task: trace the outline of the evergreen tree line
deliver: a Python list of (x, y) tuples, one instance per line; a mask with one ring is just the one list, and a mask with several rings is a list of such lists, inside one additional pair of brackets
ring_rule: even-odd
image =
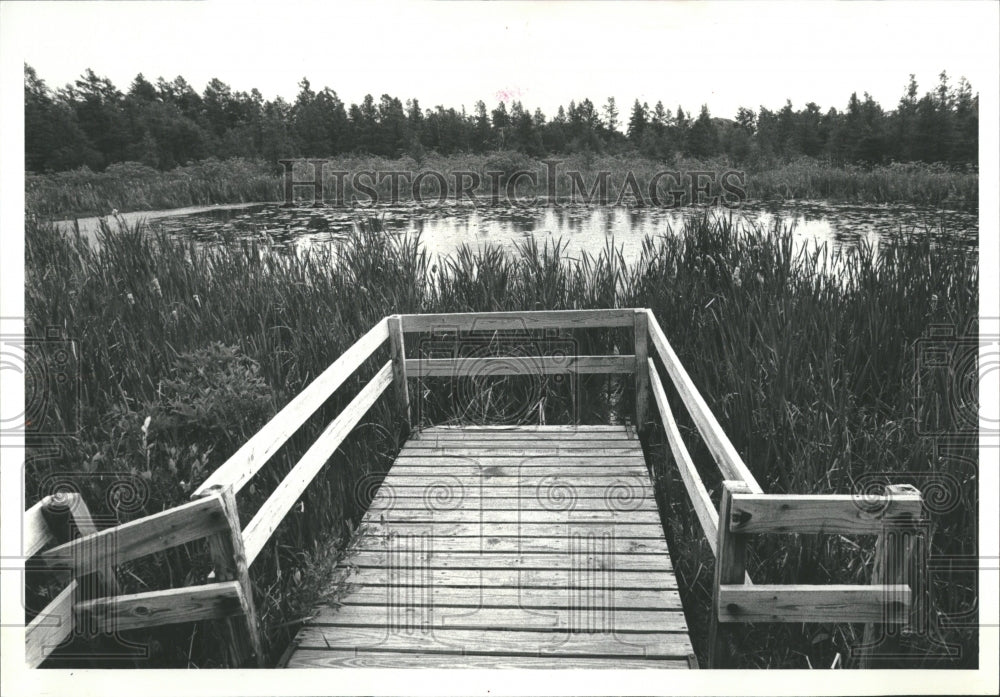
[(218, 79), (211, 80), (200, 95), (183, 77), (151, 83), (140, 73), (124, 93), (89, 69), (74, 83), (53, 91), (25, 64), (25, 117), (26, 167), (30, 172), (61, 171), (85, 166), (97, 171), (115, 162), (134, 161), (164, 170), (208, 158), (241, 157), (271, 161), (289, 157), (324, 158), (348, 153), (369, 154), (393, 158), (408, 155), (419, 161), (430, 151), (441, 154), (517, 150), (538, 158), (549, 154), (638, 152), (648, 157), (669, 161), (679, 156), (703, 158), (725, 155), (735, 164), (751, 165), (808, 156), (840, 163), (877, 164), (895, 161), (939, 162), (954, 165), (975, 165), (978, 155), (978, 96), (964, 77), (953, 87), (943, 71), (935, 88), (921, 96), (913, 74), (894, 110), (886, 110), (868, 94), (852, 94), (845, 110), (823, 110), (812, 101), (797, 111), (789, 101), (780, 110), (740, 108), (733, 119), (713, 118), (705, 105), (698, 114), (635, 101), (626, 120), (611, 97), (599, 109), (589, 98), (571, 102), (550, 117), (517, 101), (491, 108), (479, 100), (471, 113), (441, 106), (425, 109), (414, 99), (366, 95), (360, 104), (345, 104), (330, 87), (317, 91), (303, 78), (295, 101), (265, 100), (258, 90), (235, 91)]

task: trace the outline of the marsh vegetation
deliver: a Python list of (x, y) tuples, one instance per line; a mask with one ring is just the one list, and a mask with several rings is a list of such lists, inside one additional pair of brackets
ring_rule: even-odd
[[(54, 480), (72, 480), (98, 514), (123, 521), (182, 503), (197, 484), (380, 317), (396, 313), (650, 306), (719, 420), (765, 490), (777, 493), (850, 493), (888, 481), (950, 487), (944, 504), (932, 510), (932, 555), (975, 555), (978, 504), (975, 441), (959, 439), (946, 454), (927, 433), (965, 433), (975, 394), (955, 398), (957, 369), (924, 369), (919, 359), (930, 328), (945, 325), (968, 337), (976, 332), (978, 273), (975, 254), (933, 247), (928, 240), (889, 240), (876, 252), (865, 243), (837, 253), (838, 274), (828, 274), (830, 249), (802, 251), (786, 227), (754, 228), (724, 218), (690, 217), (676, 235), (645, 239), (639, 258), (627, 262), (613, 247), (570, 257), (564, 247), (528, 239), (515, 249), (465, 247), (445, 258), (432, 258), (414, 237), (385, 234), (378, 221), (361, 222), (345, 243), (296, 255), (269, 254), (254, 242), (205, 247), (138, 226), (103, 225), (97, 247), (60, 232), (50, 223), (30, 215), (26, 231), (26, 334), (76, 342), (80, 394), (53, 392), (38, 433), (70, 433), (54, 440), (29, 437), (28, 504), (45, 494)], [(332, 539), (343, 549), (402, 440), (392, 400), (382, 400), (335, 456), (251, 570), (272, 661), (278, 656), (335, 566), (350, 563), (326, 549)], [(513, 378), (495, 378), (489, 390), (460, 388), (448, 380), (421, 389), (426, 419), (454, 419), (456, 406), (498, 419), (508, 412), (549, 423), (608, 422), (628, 413), (629, 388), (598, 377), (576, 382), (581, 398), (573, 401), (563, 385), (545, 386), (545, 399)], [(711, 555), (676, 481), (661, 435), (653, 432), (647, 448), (697, 647), (711, 592)], [(750, 573), (771, 582), (866, 583), (871, 545), (836, 537), (802, 538), (795, 545), (769, 538), (754, 545)], [(825, 666), (859, 639), (858, 626), (757, 625), (739, 634), (744, 666)], [(152, 666), (212, 666), (218, 658), (212, 627), (178, 625), (135, 638), (153, 646)], [(189, 585), (209, 569), (203, 549), (193, 545), (128, 567), (121, 577), (126, 590)], [(932, 635), (912, 639), (922, 665), (974, 666), (978, 649), (975, 629), (934, 623)], [(337, 394), (279, 453), (259, 481), (277, 484), (302, 450), (386, 356), (376, 356), (355, 384)], [(975, 618), (977, 593), (974, 574), (935, 576), (929, 591), (936, 612)], [(103, 496), (109, 483), (121, 478), (142, 482), (144, 495), (126, 508)], [(615, 337), (579, 331), (581, 353), (603, 354)], [(718, 476), (693, 436), (688, 442), (714, 495)], [(263, 482), (240, 501), (249, 514), (269, 494)], [(962, 657), (948, 661), (936, 657), (935, 640), (959, 645)]]

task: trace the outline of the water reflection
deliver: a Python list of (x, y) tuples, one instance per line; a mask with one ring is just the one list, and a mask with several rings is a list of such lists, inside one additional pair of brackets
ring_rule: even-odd
[[(179, 237), (207, 244), (223, 244), (252, 239), (286, 251), (297, 252), (342, 241), (360, 218), (380, 217), (386, 230), (399, 234), (418, 234), (430, 255), (453, 253), (462, 243), (475, 247), (486, 243), (510, 247), (532, 237), (542, 244), (562, 239), (569, 253), (600, 252), (611, 240), (628, 261), (639, 255), (644, 237), (671, 234), (690, 216), (716, 215), (767, 228), (779, 223), (791, 227), (797, 241), (807, 247), (826, 243), (831, 250), (856, 247), (863, 239), (877, 247), (882, 240), (929, 238), (935, 246), (964, 248), (973, 253), (978, 247), (978, 216), (976, 212), (927, 208), (908, 205), (845, 205), (814, 202), (748, 205), (738, 210), (691, 208), (678, 209), (570, 206), (552, 207), (477, 207), (451, 204), (434, 208), (403, 204), (373, 208), (285, 208), (270, 204), (236, 208), (217, 207), (205, 210), (127, 214), (127, 221), (149, 216), (150, 222)], [(97, 219), (81, 220), (81, 233), (93, 240)]]

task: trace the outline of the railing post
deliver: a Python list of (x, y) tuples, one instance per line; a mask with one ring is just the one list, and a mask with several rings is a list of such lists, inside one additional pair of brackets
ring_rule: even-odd
[[(879, 667), (880, 662), (902, 656), (901, 636), (904, 630), (923, 616), (924, 606), (921, 584), (917, 583), (917, 574), (911, 568), (915, 559), (919, 540), (918, 520), (909, 525), (904, 522), (886, 521), (883, 532), (877, 537), (871, 584), (893, 585), (900, 584), (909, 586), (911, 591), (910, 614), (902, 624), (896, 616), (900, 606), (893, 597), (885, 598), (884, 609), (887, 622), (880, 624), (869, 624), (865, 625), (862, 645), (855, 650), (860, 653), (859, 668)], [(910, 485), (890, 485), (885, 488), (887, 496), (920, 494), (919, 490)]]
[[(68, 502), (70, 515), (81, 537), (83, 537), (97, 533), (98, 529), (94, 522), (89, 509), (82, 495), (78, 494), (71, 494)], [(102, 593), (107, 596), (117, 595), (119, 590), (115, 570), (113, 565), (95, 573)]]
[(747, 494), (751, 492), (747, 484), (741, 481), (725, 480), (723, 486), (719, 509), (715, 568), (713, 584), (713, 596), (710, 614), (708, 668), (729, 667), (730, 659), (726, 636), (728, 630), (720, 625), (720, 585), (744, 584), (746, 576), (746, 555), (747, 535), (731, 532), (729, 528), (732, 515), (732, 495), (737, 494)]
[(241, 667), (250, 656), (255, 657), (257, 666), (264, 667), (264, 656), (248, 569), (242, 537), (242, 533), (234, 493), (230, 488), (216, 488), (204, 495), (219, 495), (229, 524), (227, 530), (207, 538), (216, 581), (238, 581), (243, 593), (245, 628), (239, 627), (239, 619), (224, 619), (223, 625), (228, 642), (227, 651), (232, 667)]
[(634, 319), (634, 351), (636, 364), (635, 371), (635, 410), (636, 428), (639, 433), (644, 432), (647, 426), (648, 418), (649, 392), (649, 378), (647, 361), (648, 355), (648, 315), (645, 309), (635, 310)]
[(406, 422), (408, 430), (412, 428), (412, 423), (409, 400), (405, 360), (405, 344), (400, 315), (393, 315), (388, 318), (388, 324), (393, 374), (393, 381), (399, 409)]

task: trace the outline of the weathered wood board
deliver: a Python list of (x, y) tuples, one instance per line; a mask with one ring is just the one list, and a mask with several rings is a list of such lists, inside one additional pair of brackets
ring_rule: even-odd
[(329, 603), (318, 608), (299, 632), (287, 665), (293, 668), (374, 667), (647, 668), (689, 668), (693, 653), (671, 561), (639, 440), (626, 427), (449, 427), (421, 430), (405, 446), (371, 502), (359, 535), (346, 555)]

